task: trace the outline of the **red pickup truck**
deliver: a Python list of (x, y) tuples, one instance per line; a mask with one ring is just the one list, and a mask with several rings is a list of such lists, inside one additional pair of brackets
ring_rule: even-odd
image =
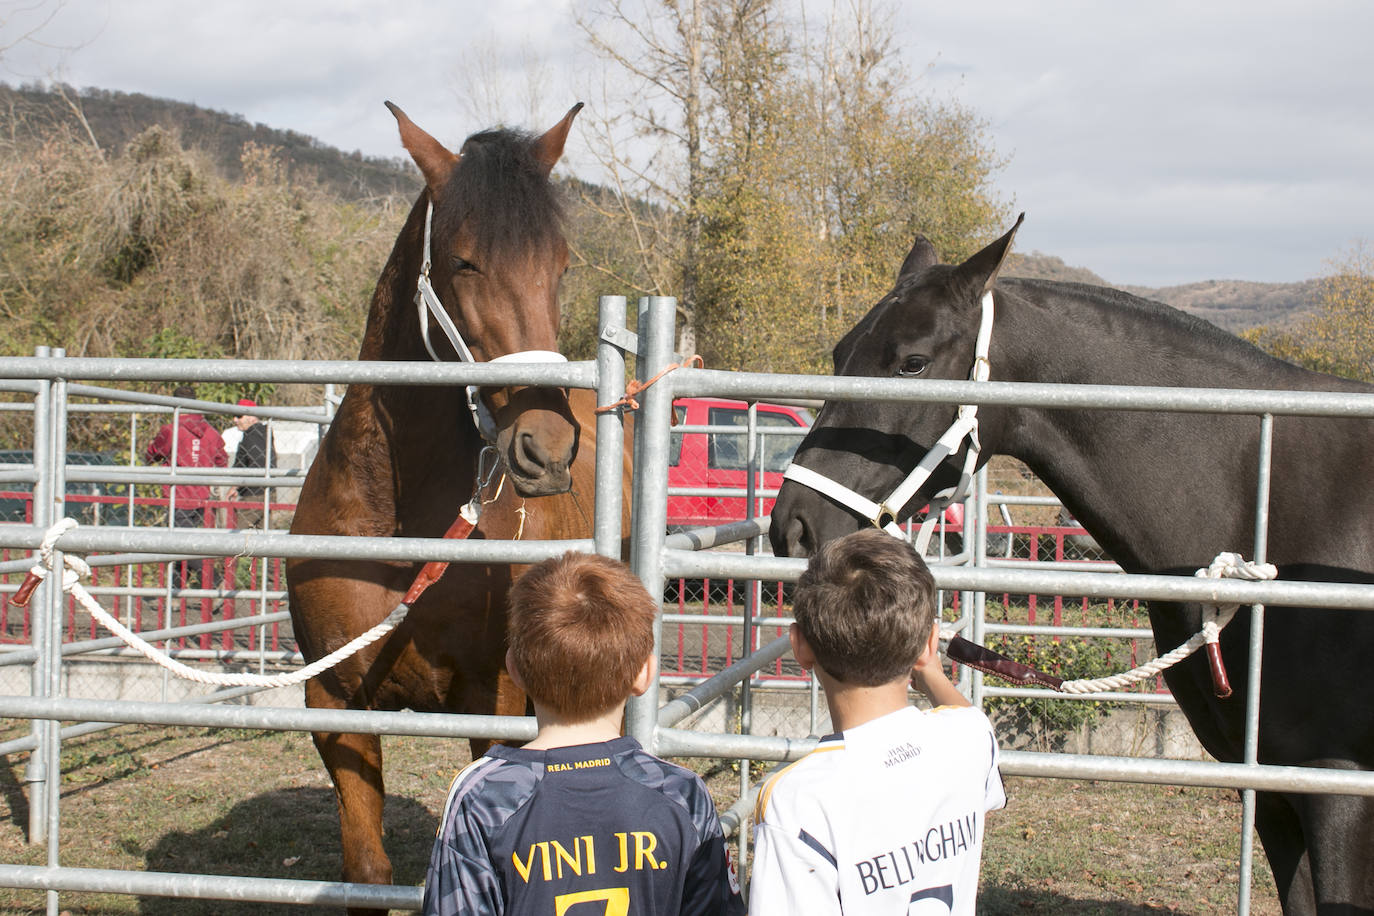
[[(667, 524), (670, 531), (728, 523), (771, 512), (773, 498), (760, 499), (751, 513), (746, 511), (744, 492), (748, 476), (747, 450), (748, 404), (742, 401), (714, 398), (685, 398), (675, 401), (675, 427), (670, 448), (669, 488), (693, 488), (697, 493), (667, 496)], [(756, 490), (775, 491), (782, 483), (782, 474), (801, 441), (802, 433), (812, 422), (811, 412), (803, 408), (758, 402), (756, 409), (756, 453), (761, 473), (755, 481)], [(693, 427), (730, 427), (716, 432), (692, 431)], [(705, 492), (714, 490), (736, 491), (730, 495)]]

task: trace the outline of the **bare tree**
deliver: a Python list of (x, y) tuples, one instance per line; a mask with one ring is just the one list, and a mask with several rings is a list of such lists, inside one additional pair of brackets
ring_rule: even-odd
[(49, 28), (66, 5), (66, 0), (4, 0), (0, 5), (0, 61), (13, 50), (23, 44), (37, 42), (42, 34)]
[(554, 69), (546, 58), (539, 55), (527, 40), (516, 45), (500, 42), (486, 42), (461, 54), (453, 69), (454, 94), (460, 109), (470, 120), (474, 129), (504, 125), (530, 128), (550, 122), (574, 101), (560, 97), (551, 99), (548, 88), (562, 81), (554, 79)]
[(637, 256), (632, 284), (637, 293), (677, 295), (680, 321), (678, 348), (683, 354), (696, 351), (696, 263), (701, 231), (701, 199), (703, 183), (703, 79), (706, 7), (719, 0), (668, 0), (659, 4), (638, 0), (605, 0), (575, 12), (575, 20), (592, 49), (613, 68), (601, 83), (602, 108), (586, 121), (598, 161), (616, 197), (613, 204), (591, 202), (604, 216), (622, 223), (626, 235), (633, 238)]
[(883, 291), (917, 227), (950, 254), (960, 253), (1000, 214), (987, 183), (998, 163), (983, 139), (981, 122), (957, 105), (935, 105), (918, 98), (893, 44), (893, 8), (880, 0), (831, 0), (829, 13), (812, 22), (813, 5), (765, 0), (599, 0), (578, 13), (577, 23), (606, 68), (602, 83), (613, 88), (588, 124), (611, 192), (593, 191), (600, 216), (621, 226), (636, 259), (613, 261), (588, 250), (583, 257), (606, 275), (638, 283), (637, 291), (679, 295), (679, 351), (705, 354), (714, 366), (813, 368), (845, 325), (846, 302), (871, 301)]
[[(0, 0), (0, 61), (5, 61), (8, 70), (13, 53), (19, 48), (40, 49), (57, 54), (56, 61), (43, 65), (41, 71), (70, 110), (93, 148), (100, 151), (100, 145), (84, 113), (78, 93), (63, 82), (62, 75), (66, 58), (95, 39), (104, 28), (104, 23), (96, 25), (90, 37), (74, 42), (58, 43), (50, 40), (49, 35), (67, 5), (67, 0)], [(35, 77), (39, 73), (22, 74)]]

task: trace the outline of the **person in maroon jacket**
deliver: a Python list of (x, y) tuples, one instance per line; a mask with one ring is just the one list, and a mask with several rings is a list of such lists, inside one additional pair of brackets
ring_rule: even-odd
[[(200, 413), (182, 411), (174, 424), (163, 425), (145, 451), (147, 463), (169, 464), (173, 467), (227, 467), (228, 460), (222, 437)], [(168, 498), (173, 527), (206, 527), (206, 504), (210, 497), (210, 488), (206, 485), (179, 484), (163, 487), (164, 497)], [(195, 399), (195, 390), (188, 386), (180, 386), (172, 393), (177, 399)]]

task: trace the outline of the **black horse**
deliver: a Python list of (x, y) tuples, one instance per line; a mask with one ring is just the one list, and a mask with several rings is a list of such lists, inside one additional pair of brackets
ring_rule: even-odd
[[(918, 237), (893, 288), (835, 347), (836, 375), (960, 380), (970, 376), (983, 294), (993, 291), (996, 317), (990, 348), (991, 378), (998, 381), (1370, 392), (1370, 386), (1297, 368), (1178, 310), (1117, 291), (1072, 283), (997, 277), (1016, 228), (959, 266), (941, 265), (930, 242)], [(1189, 575), (1225, 550), (1252, 555), (1261, 423), (1254, 417), (1217, 415), (985, 406), (979, 412), (982, 460), (997, 452), (1025, 461), (1126, 571)], [(1374, 679), (1362, 676), (1374, 654), (1374, 621), (1367, 612), (1271, 607), (1265, 618), (1259, 758), (1262, 763), (1374, 770)], [(1374, 420), (1279, 417), (1274, 422), (1269, 558), (1283, 579), (1374, 583)], [(1374, 798), (1260, 792), (1257, 798), (1257, 826), (1287, 914), (1374, 914)], [(794, 460), (878, 502), (892, 490), (951, 423), (955, 408), (926, 404), (827, 402)], [(1204, 747), (1224, 762), (1242, 760), (1250, 611), (1244, 607), (1221, 635), (1222, 653), (1237, 689), (1229, 699), (1217, 699), (1201, 653), (1168, 671), (1165, 679)], [(774, 507), (771, 534), (775, 554), (801, 556), (868, 521), (811, 488), (786, 480)], [(1149, 613), (1158, 647), (1171, 650), (1200, 629), (1199, 605), (1154, 602)], [(903, 518), (959, 477), (965, 451), (957, 447), (899, 513)]]

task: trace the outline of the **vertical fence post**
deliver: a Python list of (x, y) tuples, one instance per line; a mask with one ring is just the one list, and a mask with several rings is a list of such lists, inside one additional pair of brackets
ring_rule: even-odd
[[(50, 509), (49, 518), (53, 523), (65, 517), (67, 418), (66, 378), (54, 377), (49, 402), (49, 456), (52, 484), (49, 494)], [(54, 698), (61, 697), (63, 622), (63, 609), (67, 597), (61, 586), (64, 568), (61, 549), (54, 549), (52, 553), (53, 564), (46, 603), (49, 610), (47, 644), (47, 689), (43, 695)], [(47, 784), (47, 864), (50, 869), (59, 867), (61, 774), (61, 731), (59, 722), (54, 720), (49, 723), (47, 734), (48, 779)], [(59, 892), (50, 890), (46, 894), (48, 916), (59, 916)], [(58, 360), (66, 355), (62, 348), (54, 348), (51, 355)]]
[[(42, 379), (35, 397), (33, 416), (33, 463), (37, 477), (33, 491), (33, 524), (43, 530), (51, 525), (51, 490), (53, 482), (51, 475), (50, 407), (52, 388), (51, 379)], [(55, 723), (45, 720), (34, 720), (30, 727), (36, 745), (30, 755), (25, 774), (28, 791), (29, 813), (29, 843), (43, 844), (47, 837), (47, 798), (51, 770), (58, 765), (49, 759), (47, 735)], [(30, 603), (30, 640), (36, 657), (31, 672), (31, 695), (48, 699), (48, 616), (49, 612), (48, 593), (54, 584), (46, 579), (37, 589)], [(35, 358), (50, 358), (50, 347), (40, 346), (35, 349)]]
[[(976, 491), (979, 496), (979, 508), (974, 520), (975, 534), (972, 547), (972, 563), (976, 568), (987, 567), (986, 546), (987, 469), (985, 464), (976, 474)], [(976, 591), (970, 594), (968, 612), (972, 615), (970, 640), (981, 645), (986, 641), (985, 626), (986, 592)], [(973, 706), (981, 708), (983, 704), (983, 672), (967, 667), (970, 683), (968, 695)], [(965, 516), (965, 548), (967, 551), (968, 520), (966, 511)]]
[[(594, 506), (594, 542), (597, 553), (604, 556), (619, 558), (621, 550), (624, 491), (623, 472), (624, 420), (622, 411), (607, 411), (596, 416), (596, 486)], [(614, 403), (623, 396), (625, 389), (625, 358), (621, 349), (607, 336), (625, 330), (626, 298), (622, 296), (602, 296), (599, 300), (599, 327), (597, 358), (597, 404), (602, 405)]]
[[(662, 553), (666, 527), (667, 473), (671, 428), (673, 391), (672, 378), (669, 374), (638, 396), (642, 407), (636, 419), (634, 489), (631, 548), (631, 566), (651, 595), (660, 600), (663, 593)], [(639, 322), (639, 357), (636, 362), (636, 376), (646, 382), (667, 367), (671, 361), (677, 301), (670, 297), (648, 297), (640, 301)], [(626, 730), (652, 753), (655, 749), (659, 681), (656, 665), (653, 679), (644, 696), (630, 699), (626, 715)], [(661, 615), (656, 615), (654, 626), (654, 650), (656, 659), (660, 650), (662, 630)]]
[[(1264, 614), (1264, 604), (1255, 604), (1252, 608), (1250, 635), (1244, 752), (1243, 763), (1253, 766), (1258, 763), (1258, 733)], [(1261, 419), (1254, 535), (1254, 563), (1267, 562), (1267, 544), (1272, 470), (1273, 414), (1264, 414)], [(1256, 804), (1256, 790), (1246, 788), (1242, 793), (1242, 830), (1237, 909), (1239, 916), (1248, 916), (1251, 898)]]
[[(130, 594), (125, 599), (125, 625), (132, 630), (141, 629), (142, 599)], [(129, 454), (128, 467), (133, 468), (137, 462), (137, 425), (139, 413), (133, 409), (129, 416)], [(131, 482), (127, 484), (127, 515), (125, 527), (135, 528), (136, 494), (137, 486)], [(134, 563), (124, 566), (125, 578), (125, 585), (131, 589), (134, 585)], [(139, 623), (135, 623), (135, 608), (139, 614)]]
[[(747, 431), (745, 455), (747, 472), (746, 481), (745, 520), (754, 518), (756, 503), (756, 482), (761, 471), (762, 451), (758, 442), (757, 402), (750, 401), (747, 413)], [(756, 594), (761, 585), (757, 580), (751, 580), (745, 596), (742, 636), (744, 642), (740, 658), (748, 658), (755, 650), (755, 615), (758, 604)], [(752, 734), (752, 675), (746, 675), (740, 683), (740, 734)], [(742, 757), (739, 761), (739, 798), (746, 798), (750, 789), (750, 772), (751, 760)], [(737, 832), (737, 862), (748, 862), (749, 832), (746, 828)], [(750, 537), (746, 542), (746, 555), (753, 555), (756, 538)], [(732, 589), (733, 583), (727, 581), (727, 588)]]

